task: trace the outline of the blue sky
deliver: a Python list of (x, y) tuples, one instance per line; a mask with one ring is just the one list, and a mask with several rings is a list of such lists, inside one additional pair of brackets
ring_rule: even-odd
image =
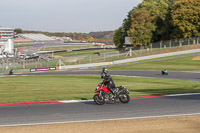
[(24, 30), (36, 30), (54, 32), (78, 32), (87, 33), (97, 31), (105, 31), (114, 30), (120, 27), (124, 19), (132, 8), (137, 6), (143, 0), (2, 0), (0, 8), (1, 15), (0, 20), (0, 26), (8, 28), (21, 28)]

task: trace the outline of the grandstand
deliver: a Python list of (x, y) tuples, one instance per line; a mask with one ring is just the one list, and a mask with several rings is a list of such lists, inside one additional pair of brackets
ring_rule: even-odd
[(0, 27), (0, 33), (1, 37), (0, 35), (0, 40), (7, 40), (13, 38), (14, 34), (14, 29), (10, 28), (6, 28)]
[(52, 39), (52, 38), (42, 34), (19, 34), (19, 37), (25, 39), (29, 39), (35, 41), (55, 41), (55, 39)]

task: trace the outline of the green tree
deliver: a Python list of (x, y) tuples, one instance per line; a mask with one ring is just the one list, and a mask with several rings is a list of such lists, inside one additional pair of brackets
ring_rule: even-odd
[(178, 0), (173, 3), (171, 12), (172, 14), (172, 21), (175, 28), (175, 29), (172, 35), (175, 38), (187, 38), (196, 36), (200, 36), (200, 0)]
[(21, 28), (18, 28), (14, 29), (14, 33), (15, 32), (18, 34), (23, 33), (22, 29)]
[(169, 9), (170, 5), (171, 2), (168, 0), (143, 0), (143, 2), (142, 3), (138, 5), (137, 9), (142, 10), (146, 10), (151, 14), (149, 15), (154, 16), (154, 20), (152, 21), (156, 27), (155, 32), (153, 34), (153, 41), (157, 41), (165, 39), (169, 39), (170, 37), (170, 33), (169, 31), (171, 28)]
[(124, 32), (124, 31), (122, 27), (120, 27), (120, 28), (114, 31), (114, 35), (113, 40), (114, 43), (117, 48), (118, 49), (122, 49), (124, 44), (124, 34), (123, 36)]
[(132, 22), (131, 27), (128, 32), (129, 37), (131, 37), (131, 40), (130, 40), (133, 45), (133, 46), (140, 45), (146, 45), (151, 42), (153, 31), (155, 31), (155, 27), (153, 23), (152, 22), (154, 19), (147, 10), (134, 10), (133, 9), (131, 19), (132, 17)]
[(125, 38), (128, 34), (128, 32), (131, 27), (132, 23), (132, 17), (131, 19), (132, 13), (132, 11), (136, 9), (132, 9), (130, 12), (129, 11), (126, 19), (124, 19), (122, 26), (122, 30), (123, 28), (122, 32)]

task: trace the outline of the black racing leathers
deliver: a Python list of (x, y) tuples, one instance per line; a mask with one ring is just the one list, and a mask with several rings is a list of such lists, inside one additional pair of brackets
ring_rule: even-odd
[(103, 81), (103, 83), (106, 87), (107, 85), (108, 90), (109, 89), (113, 94), (114, 92), (115, 85), (113, 80), (111, 76), (109, 75), (105, 76), (105, 77)]

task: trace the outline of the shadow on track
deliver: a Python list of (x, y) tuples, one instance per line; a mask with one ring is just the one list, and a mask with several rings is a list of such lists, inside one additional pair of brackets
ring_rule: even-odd
[(87, 98), (77, 97), (73, 97), (76, 99), (84, 100), (83, 101), (79, 103), (82, 103), (90, 105), (97, 105), (93, 102), (95, 101), (86, 101), (90, 99)]
[[(84, 101), (80, 102), (81, 103), (89, 105), (94, 105), (99, 106), (101, 105), (97, 105), (93, 100), (91, 101), (92, 100), (88, 101), (87, 100), (89, 99), (85, 98), (76, 97), (74, 98), (82, 100)], [(117, 101), (119, 102), (113, 103), (105, 102), (104, 106), (105, 105), (112, 105), (120, 103), (121, 105), (121, 102)]]

